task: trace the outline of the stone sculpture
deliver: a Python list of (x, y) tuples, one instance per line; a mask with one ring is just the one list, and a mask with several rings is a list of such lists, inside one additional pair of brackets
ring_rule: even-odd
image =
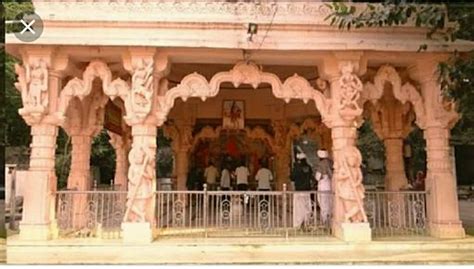
[(129, 153), (129, 159), (130, 165), (128, 174), (129, 184), (129, 190), (127, 194), (127, 207), (124, 219), (125, 222), (148, 222), (146, 214), (147, 210), (147, 205), (151, 200), (153, 196), (153, 180), (155, 171), (153, 159), (150, 152), (149, 152), (142, 146), (135, 147), (135, 145)]
[(340, 90), (340, 94), (339, 111), (340, 115), (344, 118), (351, 118), (359, 116), (363, 112), (358, 103), (363, 88), (363, 84), (360, 80), (353, 72), (354, 67), (352, 63), (348, 62), (341, 65), (341, 77), (339, 78)]
[(353, 146), (349, 146), (341, 150), (341, 156), (336, 163), (337, 167), (336, 172), (336, 182), (338, 190), (338, 197), (342, 202), (344, 214), (344, 222), (367, 222), (367, 218), (363, 207), (364, 189), (362, 182), (362, 173), (360, 167), (362, 160), (361, 154), (357, 148)]
[(144, 116), (150, 112), (151, 108), (153, 91), (152, 87), (153, 79), (152, 72), (153, 74), (153, 62), (151, 61), (147, 64), (143, 58), (140, 62), (139, 60), (137, 65), (132, 76), (132, 101), (131, 103), (133, 111), (140, 114), (144, 114)]
[(48, 102), (47, 94), (48, 84), (48, 70), (45, 62), (41, 59), (36, 59), (31, 63), (23, 67), (17, 64), (15, 66), (15, 70), (18, 75), (18, 81), (15, 85), (17, 89), (21, 92), (24, 107), (23, 112), (38, 111), (44, 111), (47, 106)]

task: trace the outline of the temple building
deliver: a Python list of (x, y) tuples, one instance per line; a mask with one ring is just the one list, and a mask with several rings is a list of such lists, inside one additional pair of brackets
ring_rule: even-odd
[[(32, 142), (29, 169), (25, 175), (23, 215), (17, 240), (49, 240), (64, 236), (84, 236), (99, 237), (114, 234), (125, 242), (148, 242), (173, 233), (209, 236), (222, 234), (291, 236), (300, 232), (308, 236), (328, 235), (347, 241), (371, 241), (380, 234), (385, 236), (399, 232), (409, 236), (421, 235), (439, 238), (464, 238), (465, 232), (460, 221), (455, 178), (449, 142), (451, 129), (460, 117), (456, 110), (456, 104), (443, 98), (436, 70), (439, 63), (448, 59), (453, 51), (464, 52), (474, 49), (474, 42), (459, 40), (451, 43), (426, 39), (427, 29), (416, 27), (414, 21), (402, 26), (341, 30), (324, 19), (332, 12), (326, 4), (317, 2), (290, 2), (168, 1), (34, 1), (35, 12), (42, 18), (43, 32), (37, 40), (25, 42), (10, 34), (6, 36), (6, 52), (18, 59), (16, 86), (24, 102), (19, 112), (31, 129)], [(309, 216), (303, 226), (296, 225), (299, 192), (293, 189), (290, 176), (297, 154), (304, 152), (311, 166), (317, 167), (316, 150), (326, 149), (334, 163), (331, 193), (311, 193)], [(358, 129), (364, 121), (370, 121), (386, 152), (385, 191), (367, 192), (362, 183), (361, 154), (356, 144)], [(242, 161), (249, 170), (248, 191), (188, 190), (187, 179), (192, 169), (205, 169), (211, 161), (220, 171), (227, 162), (233, 169)], [(427, 154), (426, 190), (415, 192), (403, 191), (408, 182), (404, 165), (404, 140), (416, 125), (423, 130)], [(116, 153), (116, 165), (113, 190), (96, 190), (91, 176), (90, 157), (93, 138), (105, 128)], [(173, 190), (162, 190), (156, 175), (157, 129), (170, 139), (174, 157), (173, 174)], [(58, 190), (55, 169), (56, 139), (61, 128), (72, 140), (72, 159), (66, 190)], [(265, 195), (257, 191), (255, 175), (264, 160), (273, 174), (272, 190)], [(330, 195), (332, 201), (330, 222), (321, 213), (321, 195)], [(420, 44), (427, 44), (427, 51), (418, 52)], [(365, 4), (353, 4), (362, 10)]]

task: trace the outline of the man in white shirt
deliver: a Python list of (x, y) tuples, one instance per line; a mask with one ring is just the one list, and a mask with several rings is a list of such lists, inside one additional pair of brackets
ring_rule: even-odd
[(216, 178), (218, 177), (218, 173), (217, 168), (213, 165), (212, 161), (211, 161), (206, 169), (205, 168), (204, 176), (206, 179), (206, 181), (208, 188), (206, 189), (211, 190), (215, 190), (216, 188)]
[(225, 191), (230, 190), (230, 172), (228, 167), (226, 164), (223, 169), (221, 173), (220, 185), (221, 189), (221, 190)]
[(242, 161), (240, 166), (236, 168), (235, 172), (237, 179), (237, 190), (244, 191), (248, 190), (248, 177), (250, 174), (248, 169), (245, 165), (245, 163), (246, 162)]
[(258, 183), (258, 185), (257, 190), (262, 191), (270, 191), (271, 189), (270, 183), (273, 179), (273, 177), (272, 173), (267, 167), (267, 163), (262, 161), (261, 163), (261, 167), (258, 171), (255, 177), (255, 178)]

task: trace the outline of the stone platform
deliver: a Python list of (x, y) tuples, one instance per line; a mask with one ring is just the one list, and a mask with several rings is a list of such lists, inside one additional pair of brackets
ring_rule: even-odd
[(288, 240), (277, 238), (210, 238), (206, 239), (198, 238), (163, 238), (150, 244), (123, 244), (121, 240), (73, 239), (52, 240), (46, 243), (23, 242), (19, 241), (17, 236), (8, 237), (7, 258), (7, 264), (124, 264), (274, 264), (335, 264), (358, 263), (368, 264), (372, 263), (395, 264), (474, 264), (474, 237), (470, 237), (460, 240), (437, 240), (430, 238), (401, 238), (355, 243), (346, 243), (334, 238), (293, 238)]

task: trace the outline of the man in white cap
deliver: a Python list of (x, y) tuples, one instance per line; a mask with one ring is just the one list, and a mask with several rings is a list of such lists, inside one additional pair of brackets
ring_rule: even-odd
[[(296, 155), (297, 162), (296, 162), (291, 174), (291, 179), (294, 183), (295, 187), (295, 191), (293, 198), (293, 227), (298, 228), (304, 228), (305, 221), (309, 219), (311, 212), (311, 199), (309, 191), (311, 190), (311, 180), (313, 176), (313, 172), (311, 167), (306, 160), (306, 156), (302, 151)], [(303, 193), (297, 193), (300, 191), (306, 191)]]
[(330, 219), (332, 209), (332, 205), (331, 182), (333, 172), (332, 171), (332, 163), (326, 150), (322, 149), (317, 151), (317, 155), (319, 159), (319, 161), (316, 167), (316, 171), (315, 178), (318, 183), (318, 201), (320, 208), (320, 212), (321, 220), (324, 224), (328, 224)]

